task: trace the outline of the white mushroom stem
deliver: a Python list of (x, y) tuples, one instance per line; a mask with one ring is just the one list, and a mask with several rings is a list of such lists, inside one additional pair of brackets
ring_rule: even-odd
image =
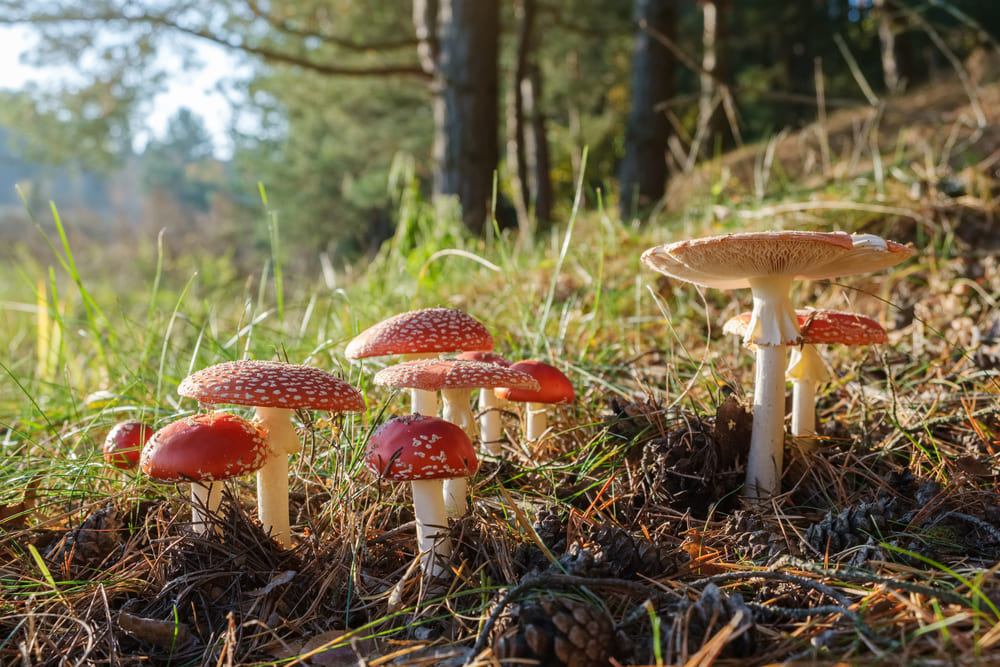
[(780, 477), (783, 455), (785, 388), (784, 368), (786, 361), (786, 347), (781, 345), (757, 345), (756, 352), (755, 386), (753, 401), (753, 420), (750, 450), (748, 456), (744, 496), (752, 501), (762, 501), (777, 494), (780, 489)]
[(539, 441), (547, 429), (547, 424), (548, 404), (544, 403), (530, 402), (526, 404), (526, 415), (525, 438), (529, 443), (535, 443)]
[(427, 416), (437, 416), (437, 401), (436, 392), (418, 389), (411, 389), (411, 411), (416, 414)]
[(471, 389), (446, 389), (441, 391), (443, 403), (442, 418), (460, 427), (473, 440), (477, 435), (477, 429), (475, 415), (471, 408)]
[[(753, 297), (753, 309), (744, 340), (745, 345), (785, 345), (798, 342), (800, 338), (798, 320), (789, 296), (794, 277), (790, 276), (766, 276), (749, 279)], [(784, 373), (783, 366), (780, 373)]]
[[(442, 391), (443, 409), (442, 418), (460, 427), (473, 440), (476, 436), (476, 427), (475, 416), (471, 408), (471, 389), (447, 389)], [(448, 516), (457, 517), (464, 516), (468, 509), (468, 483), (466, 477), (445, 479), (443, 486), (444, 501)]]
[(816, 434), (815, 413), (815, 398), (818, 385), (831, 380), (832, 376), (815, 345), (807, 344), (793, 349), (785, 377), (793, 382), (792, 434), (797, 436), (812, 435)]
[[(438, 409), (437, 392), (432, 390), (426, 390), (414, 388), (410, 390), (411, 400), (411, 413), (427, 416), (437, 416)], [(438, 353), (416, 353), (412, 354), (402, 355), (402, 359), (408, 361), (412, 360), (436, 358), (440, 356)]]
[(756, 347), (755, 387), (753, 403), (753, 421), (750, 451), (748, 456), (744, 496), (752, 502), (762, 501), (779, 493), (782, 466), (784, 434), (785, 374), (787, 362), (786, 345), (800, 341), (798, 321), (789, 297), (793, 276), (778, 276), (753, 277), (749, 282), (753, 293), (753, 310), (744, 343)]
[(492, 389), (481, 389), (479, 393), (478, 406), (480, 417), (480, 434), (482, 450), (489, 455), (498, 456), (502, 453), (502, 443), (503, 435), (501, 421), (501, 400), (497, 397)]
[(192, 504), (192, 530), (199, 534), (207, 533), (211, 524), (211, 516), (216, 515), (221, 504), (222, 482), (194, 482), (190, 484)]
[(444, 574), (448, 568), (441, 562), (451, 555), (451, 544), (448, 535), (448, 518), (442, 488), (442, 480), (436, 479), (411, 481), (418, 548), (420, 553), (422, 571), (427, 576), (436, 578)]
[(290, 546), (288, 462), (288, 455), (301, 451), (302, 447), (291, 419), (293, 411), (288, 409), (268, 407), (256, 407), (256, 420), (268, 434), (269, 458), (257, 473), (258, 514), (264, 530), (284, 546)]

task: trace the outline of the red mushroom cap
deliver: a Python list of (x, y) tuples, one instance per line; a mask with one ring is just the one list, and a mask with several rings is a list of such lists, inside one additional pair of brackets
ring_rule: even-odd
[(535, 378), (540, 384), (540, 390), (497, 388), (494, 393), (500, 398), (514, 402), (547, 403), (553, 404), (562, 403), (569, 403), (575, 401), (575, 393), (571, 382), (563, 373), (553, 366), (544, 362), (532, 360), (527, 360), (514, 363), (510, 366), (511, 370), (521, 371)]
[(440, 418), (415, 414), (395, 418), (386, 422), (372, 434), (365, 457), (366, 465), (369, 471), (378, 476), (396, 481), (405, 481), (467, 477), (477, 470), (478, 462), (472, 441), (460, 427)]
[(456, 355), (454, 359), (470, 361), (477, 361), (489, 363), (506, 367), (509, 367), (512, 363), (499, 354), (493, 351), (467, 351)]
[(485, 362), (453, 359), (425, 359), (400, 363), (380, 370), (374, 377), (374, 381), (377, 385), (433, 391), (452, 389), (464, 389), (506, 387), (536, 390), (540, 388), (539, 382), (529, 374), (515, 369)]
[(218, 481), (254, 472), (266, 462), (268, 452), (266, 433), (251, 422), (236, 415), (218, 412), (185, 418), (164, 427), (154, 433), (142, 450), (141, 467), (144, 473), (154, 479), (167, 482), (203, 481)]
[[(829, 344), (862, 345), (884, 343), (888, 340), (885, 330), (878, 322), (868, 317), (849, 312), (821, 309), (813, 310), (795, 310), (800, 329), (803, 344)], [(747, 312), (736, 316), (727, 321), (723, 328), (725, 333), (744, 336), (752, 314)]]
[(142, 448), (153, 433), (155, 429), (151, 426), (135, 420), (128, 420), (116, 424), (107, 435), (103, 447), (104, 461), (122, 470), (135, 468), (139, 463)]
[(870, 318), (853, 313), (831, 310), (808, 310), (804, 319), (800, 316), (802, 311), (796, 311), (799, 321), (803, 344), (826, 344), (863, 345), (887, 342), (888, 338), (886, 331), (878, 322)]
[(198, 371), (184, 379), (178, 387), (178, 394), (209, 404), (225, 403), (245, 406), (296, 409), (304, 408), (334, 411), (361, 411), (365, 408), (362, 396), (356, 388), (332, 374), (318, 368), (281, 362), (244, 360), (220, 363)]
[(457, 309), (438, 307), (401, 313), (375, 324), (359, 334), (346, 347), (345, 356), (350, 359), (403, 354), (440, 353), (473, 350), (492, 350), (494, 346), (493, 338), (482, 323), (471, 316)]

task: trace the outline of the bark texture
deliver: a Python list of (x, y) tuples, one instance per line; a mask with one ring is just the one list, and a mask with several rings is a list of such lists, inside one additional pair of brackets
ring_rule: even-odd
[(638, 209), (653, 204), (664, 195), (667, 176), (667, 144), (670, 130), (666, 113), (657, 106), (669, 99), (674, 89), (675, 61), (667, 47), (651, 35), (658, 33), (671, 37), (675, 31), (675, 3), (671, 0), (635, 0), (634, 12), (638, 30), (634, 49), (631, 94), (631, 110), (626, 123), (625, 152), (621, 167), (621, 210), (623, 217), (632, 217)]

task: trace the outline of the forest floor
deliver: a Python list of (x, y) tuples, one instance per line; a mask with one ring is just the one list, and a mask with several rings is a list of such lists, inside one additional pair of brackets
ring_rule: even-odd
[[(373, 424), (402, 409), (400, 399), (368, 386), (369, 414), (358, 418), (300, 416), (305, 451), (292, 466), (293, 549), (282, 549), (260, 530), (248, 481), (229, 486), (218, 535), (195, 536), (183, 492), (102, 468), (99, 453), (81, 453), (81, 444), (98, 448), (108, 425), (128, 407), (113, 401), (54, 405), (31, 393), (44, 418), (26, 409), (3, 426), (8, 492), (0, 535), (0, 660), (5, 664), (569, 665), (992, 664), (1000, 663), (1000, 260), (996, 197), (1000, 192), (1000, 88), (978, 85), (972, 99), (958, 83), (915, 93), (881, 108), (833, 113), (828, 122), (726, 155), (675, 181), (670, 208), (703, 209), (671, 229), (698, 228), (697, 235), (780, 226), (872, 232), (915, 246), (918, 256), (894, 270), (841, 282), (804, 285), (795, 295), (803, 305), (854, 310), (882, 321), (890, 342), (872, 349), (830, 349), (834, 379), (817, 398), (818, 436), (786, 439), (782, 495), (763, 505), (747, 505), (740, 496), (750, 432), (751, 356), (721, 333), (721, 323), (748, 305), (748, 296), (696, 290), (637, 267), (644, 245), (675, 240), (661, 229), (611, 229), (594, 214), (563, 239), (608, 249), (599, 263), (554, 248), (535, 266), (511, 266), (525, 287), (464, 285), (445, 300), (480, 316), (507, 312), (489, 300), (516, 288), (522, 308), (498, 323), (500, 352), (574, 353), (561, 364), (577, 385), (578, 402), (554, 411), (549, 434), (536, 445), (523, 445), (517, 409), (504, 413), (507, 442), (502, 457), (484, 457), (472, 485), (472, 512), (450, 525), (450, 576), (428, 581), (418, 573), (408, 487), (372, 481), (359, 459)], [(514, 335), (531, 331), (526, 313), (551, 326), (529, 346)], [(65, 455), (45, 473), (25, 473), (25, 462)], [(158, 409), (177, 412), (177, 403), (164, 399)]]

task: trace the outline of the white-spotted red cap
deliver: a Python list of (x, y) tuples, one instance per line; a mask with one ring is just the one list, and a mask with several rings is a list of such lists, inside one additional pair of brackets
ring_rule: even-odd
[(245, 406), (338, 411), (361, 411), (365, 407), (361, 393), (353, 386), (330, 373), (314, 367), (274, 361), (243, 360), (220, 363), (198, 371), (184, 379), (178, 387), (178, 394), (209, 404), (225, 403)]
[(509, 367), (512, 363), (499, 354), (493, 351), (468, 351), (457, 354), (454, 358), (460, 360), (484, 362), (502, 366)]
[(915, 252), (912, 248), (868, 234), (849, 234), (841, 232), (767, 231), (731, 234), (684, 241), (653, 247), (643, 252), (642, 261), (649, 267), (671, 277), (703, 286), (722, 289), (749, 288), (751, 279), (769, 276), (786, 276), (816, 280), (876, 271), (891, 267), (911, 257)]
[(267, 461), (268, 453), (266, 433), (250, 421), (229, 413), (216, 412), (188, 417), (168, 425), (155, 432), (142, 449), (141, 464), (142, 471), (151, 478), (166, 482), (219, 481), (255, 472)]
[(436, 307), (397, 314), (370, 327), (356, 336), (346, 347), (345, 356), (349, 359), (359, 359), (378, 356), (430, 353), (443, 353), (474, 350), (493, 350), (494, 339), (482, 323), (460, 310), (442, 307)]
[(127, 420), (116, 424), (107, 435), (103, 447), (103, 455), (106, 462), (120, 469), (128, 469), (135, 468), (139, 463), (142, 448), (155, 431), (152, 426), (136, 420)]
[(499, 388), (495, 390), (496, 396), (502, 399), (518, 402), (560, 404), (573, 402), (575, 398), (575, 393), (571, 382), (563, 373), (553, 366), (544, 362), (533, 360), (526, 360), (513, 363), (509, 369), (524, 372), (537, 380), (540, 386), (539, 390)]
[[(885, 343), (888, 339), (886, 331), (878, 322), (868, 317), (848, 312), (823, 309), (795, 310), (802, 337), (801, 344), (828, 344), (863, 345)], [(724, 333), (745, 336), (753, 313), (747, 312), (736, 316), (727, 321), (723, 327)]]
[(399, 388), (418, 389), (433, 391), (452, 389), (462, 389), (506, 387), (525, 389), (537, 391), (540, 387), (538, 380), (528, 374), (513, 368), (485, 362), (454, 359), (426, 359), (400, 363), (383, 369), (375, 374), (374, 382), (379, 385)]
[(391, 419), (378, 428), (371, 436), (365, 458), (366, 467), (373, 475), (396, 481), (405, 481), (467, 477), (475, 473), (478, 467), (478, 462), (472, 442), (463, 429), (448, 421), (435, 417), (414, 414)]

